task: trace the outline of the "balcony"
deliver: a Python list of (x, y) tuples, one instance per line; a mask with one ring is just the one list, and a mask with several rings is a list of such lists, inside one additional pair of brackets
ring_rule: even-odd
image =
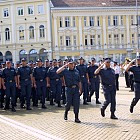
[(77, 46), (61, 46), (60, 45), (59, 50), (63, 52), (75, 51), (79, 51), (79, 47)]

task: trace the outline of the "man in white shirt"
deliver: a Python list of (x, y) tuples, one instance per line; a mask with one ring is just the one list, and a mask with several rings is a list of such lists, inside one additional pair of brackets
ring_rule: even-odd
[(116, 63), (118, 62), (114, 62), (114, 67), (113, 68), (115, 72), (116, 82), (116, 90), (119, 90), (119, 80), (120, 68), (118, 64)]

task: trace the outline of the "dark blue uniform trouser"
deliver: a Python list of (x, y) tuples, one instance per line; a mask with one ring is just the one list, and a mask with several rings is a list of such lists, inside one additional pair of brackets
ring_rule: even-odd
[(105, 99), (105, 101), (102, 106), (102, 109), (104, 109), (104, 111), (111, 102), (111, 104), (110, 110), (113, 114), (116, 110), (116, 86), (115, 85), (113, 86), (109, 86), (105, 85), (107, 86), (103, 86), (103, 90)]
[(66, 99), (65, 90), (65, 86), (62, 86), (62, 99), (65, 103)]
[(38, 100), (41, 96), (42, 105), (46, 104), (45, 103), (46, 93), (46, 82), (36, 82), (37, 88), (36, 87), (37, 94), (37, 96), (36, 99), (38, 103)]
[(130, 81), (128, 72), (125, 72), (125, 76), (126, 86), (129, 87), (130, 87)]
[(78, 87), (74, 88), (71, 88), (67, 87), (66, 90), (66, 104), (65, 109), (67, 112), (71, 109), (70, 108), (72, 104), (74, 108), (74, 112), (75, 114), (79, 113), (80, 99), (79, 92), (79, 88)]
[(140, 98), (140, 83), (134, 83), (134, 86), (135, 96), (132, 101), (131, 105), (134, 106), (136, 105)]
[(15, 105), (16, 93), (16, 83), (15, 82), (9, 83), (11, 82), (6, 82), (5, 84), (6, 90), (5, 88), (6, 100), (6, 107), (8, 107), (10, 102), (10, 96), (11, 98), (11, 105), (14, 106)]
[(31, 90), (31, 94), (33, 105), (36, 105), (36, 95), (37, 97), (36, 93), (37, 95), (35, 87), (32, 87)]
[(57, 80), (50, 80), (50, 87), (52, 92), (50, 97), (51, 99), (55, 99), (57, 101), (55, 102), (60, 102), (61, 100), (61, 96), (62, 84), (61, 80), (55, 81)]
[(21, 105), (25, 104), (24, 103), (24, 98), (26, 95), (26, 103), (27, 107), (30, 107), (30, 103), (31, 93), (31, 83), (28, 83), (24, 84), (26, 83), (21, 83)]
[(4, 89), (1, 89), (1, 95), (0, 99), (1, 98), (0, 106), (2, 109), (4, 101), (5, 91)]
[(87, 100), (88, 96), (88, 91), (89, 93), (88, 88), (88, 83), (86, 82), (82, 82), (82, 86), (83, 98), (85, 100)]
[(100, 82), (98, 81), (96, 81), (92, 79), (90, 79), (90, 84), (91, 82), (90, 89), (90, 95), (92, 96), (94, 93), (95, 91), (96, 99), (99, 99), (99, 92)]

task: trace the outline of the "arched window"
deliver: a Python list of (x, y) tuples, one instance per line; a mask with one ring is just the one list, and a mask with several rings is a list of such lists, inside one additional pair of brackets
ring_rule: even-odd
[(34, 28), (35, 27), (31, 26), (29, 28), (29, 37), (30, 39), (34, 39)]
[(24, 29), (21, 25), (19, 28), (19, 39), (22, 40), (24, 39)]
[(10, 40), (10, 33), (9, 28), (6, 28), (5, 31), (5, 40), (8, 41)]
[(40, 25), (39, 28), (40, 34), (40, 38), (44, 38), (45, 36), (45, 30), (43, 25)]

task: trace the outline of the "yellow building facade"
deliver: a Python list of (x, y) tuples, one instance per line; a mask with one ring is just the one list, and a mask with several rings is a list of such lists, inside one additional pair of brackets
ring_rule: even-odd
[[(10, 0), (0, 0), (0, 60), (1, 62), (9, 59), (15, 62), (25, 57), (29, 60), (35, 61), (38, 57), (44, 60), (43, 61), (47, 58), (51, 59), (53, 58), (60, 59), (70, 58), (77, 59), (81, 56), (85, 58), (87, 61), (94, 57), (99, 60), (105, 57), (110, 57), (114, 60), (120, 62), (124, 61), (125, 57), (135, 58), (138, 46), (138, 37), (140, 33), (137, 32), (137, 27), (136, 8), (134, 4), (132, 6), (128, 3), (124, 6), (116, 4), (113, 0), (101, 3), (97, 2), (97, 3), (91, 0), (87, 0), (87, 4), (83, 2), (80, 6), (80, 0), (78, 2), (75, 0), (75, 4), (68, 0), (50, 0)], [(138, 22), (140, 25), (140, 19), (138, 15)]]

